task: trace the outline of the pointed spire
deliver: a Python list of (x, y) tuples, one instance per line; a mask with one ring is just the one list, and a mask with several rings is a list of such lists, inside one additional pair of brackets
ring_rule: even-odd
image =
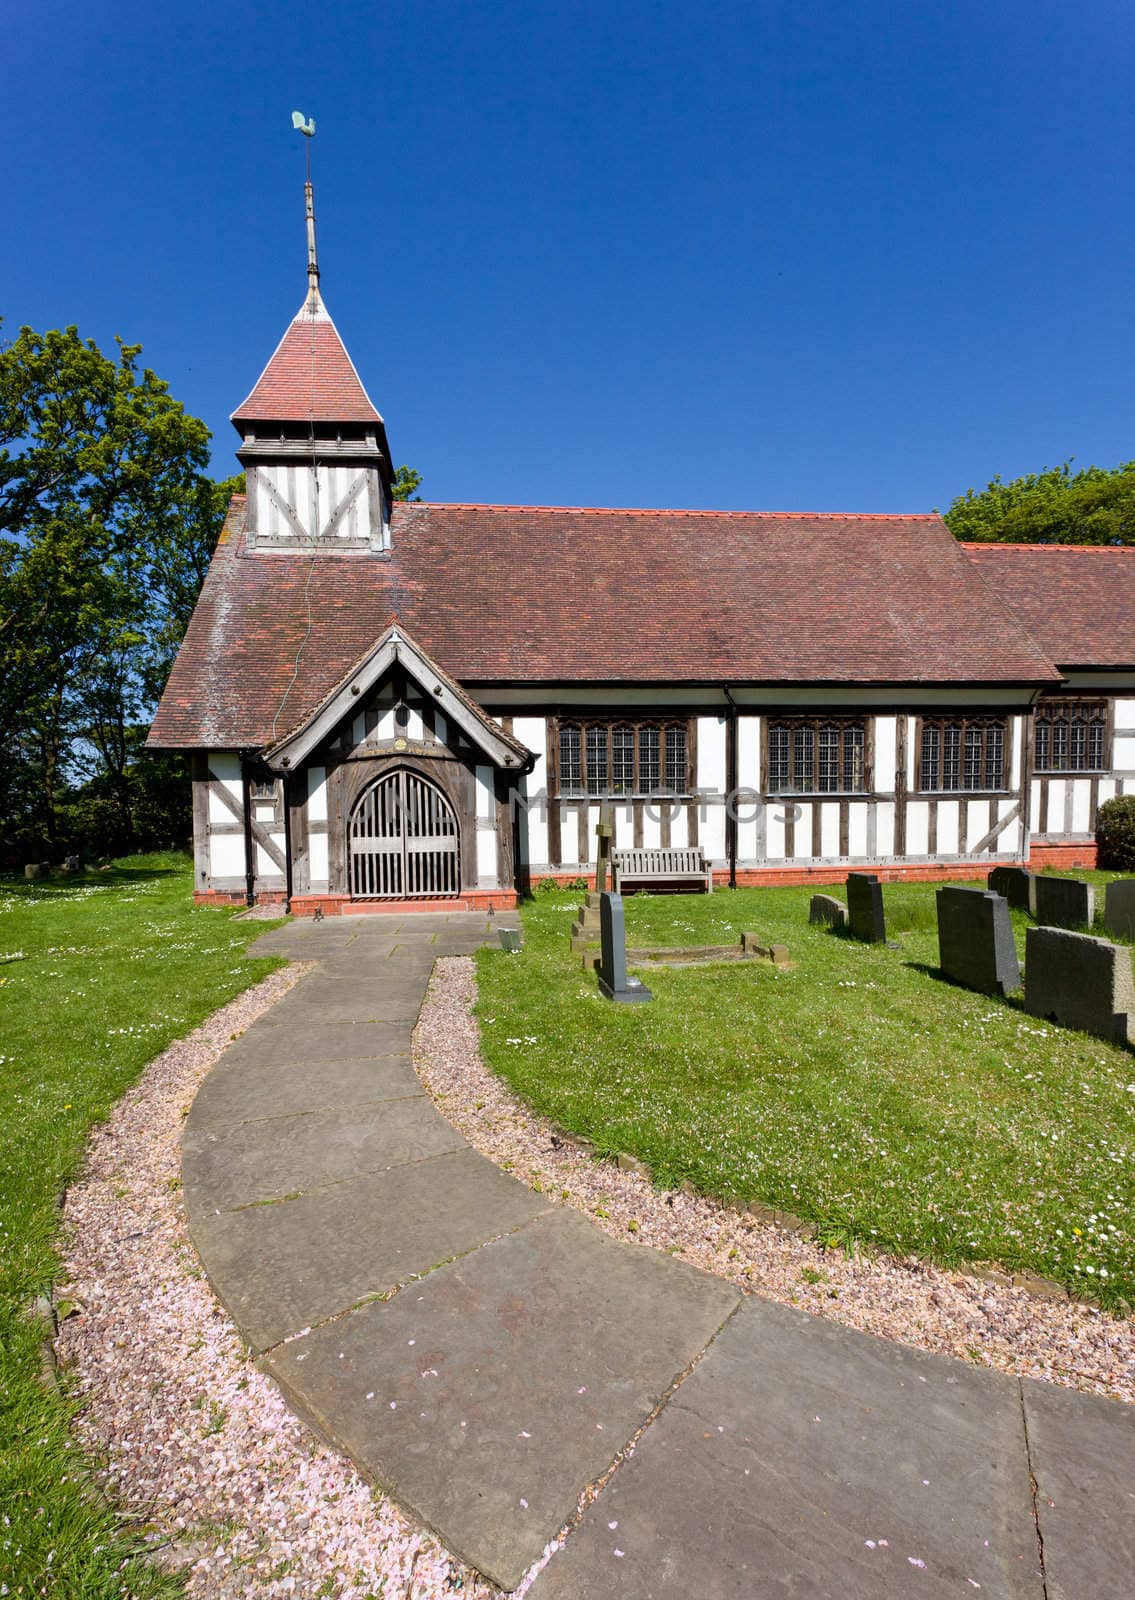
[(320, 277), (317, 256), (315, 221), (312, 183), (309, 175), (305, 183), (305, 201), (308, 262), (307, 266), (308, 286), (307, 308), (311, 316), (317, 316), (322, 309), (319, 285)]

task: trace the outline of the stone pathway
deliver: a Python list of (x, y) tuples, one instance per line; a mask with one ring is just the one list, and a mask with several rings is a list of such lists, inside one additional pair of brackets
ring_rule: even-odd
[(530, 1590), (536, 1600), (805, 1597), (814, 1600), (981, 1594), (988, 1600), (1116, 1600), (1129, 1591), (1135, 1560), (1135, 1408), (954, 1363), (765, 1302), (654, 1251), (616, 1241), (505, 1174), (468, 1147), (426, 1096), (410, 1062), (410, 1035), (436, 957), (473, 951), (488, 935), (481, 913), (296, 922), (261, 939), (254, 949), (318, 962), (317, 968), (229, 1048), (198, 1093), (184, 1130), (183, 1177), (191, 1232), (215, 1290), (298, 1412), (503, 1590), (513, 1589), (636, 1433), (642, 1435)]

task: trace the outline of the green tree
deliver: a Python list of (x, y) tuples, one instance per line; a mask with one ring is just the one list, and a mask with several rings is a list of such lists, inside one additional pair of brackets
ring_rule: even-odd
[(6, 832), (57, 842), (60, 789), (76, 778), (100, 778), (125, 843), (133, 835), (128, 767), (138, 744), (135, 731), (160, 689), (198, 592), (234, 481), (218, 485), (207, 476), (209, 431), (169, 394), (167, 384), (138, 363), (140, 348), (119, 342), (115, 360), (72, 328), (40, 334), (28, 328), (0, 348), (0, 814)]
[(1073, 472), (1070, 460), (1061, 466), (1026, 475), (1006, 483), (996, 476), (982, 491), (969, 490), (954, 499), (943, 518), (959, 540), (985, 542), (1040, 543), (1103, 545), (1135, 545), (1135, 460), (1109, 470), (1093, 466)]
[(421, 498), (415, 493), (422, 481), (422, 474), (404, 464), (397, 469), (394, 477), (392, 487), (392, 495), (395, 500), (404, 501)]

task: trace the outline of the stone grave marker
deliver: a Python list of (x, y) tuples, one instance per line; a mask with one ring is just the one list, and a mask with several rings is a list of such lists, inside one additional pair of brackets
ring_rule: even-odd
[(847, 907), (835, 897), (823, 894), (811, 896), (809, 911), (809, 924), (825, 924), (838, 928), (846, 928), (848, 917)]
[(1025, 1007), (1031, 1014), (1120, 1043), (1135, 1043), (1135, 987), (1130, 949), (1093, 936), (1052, 927), (1037, 927), (1026, 930)]
[(627, 975), (624, 909), (621, 895), (603, 892), (600, 905), (601, 925), (601, 951), (598, 980), (600, 991), (610, 1000), (620, 1002), (634, 1002), (651, 1000), (653, 996), (639, 978)]
[(1037, 874), (1032, 876), (1030, 887), (1030, 912), (1037, 923), (1049, 927), (1073, 929), (1091, 925), (1094, 917), (1094, 892), (1091, 886), (1079, 880)]
[(1000, 866), (991, 870), (988, 877), (988, 889), (1004, 897), (1011, 908), (1028, 910), (1030, 906), (1030, 888), (1033, 875), (1027, 869), (1017, 866)]
[(1106, 931), (1114, 938), (1135, 939), (1135, 878), (1114, 881), (1106, 886), (1105, 895), (1104, 923)]
[(602, 893), (606, 890), (614, 828), (610, 806), (604, 802), (600, 809), (600, 818), (596, 831), (598, 841), (595, 880), (597, 889), (586, 893), (585, 900), (571, 929), (570, 946), (573, 953), (584, 951), (600, 931), (600, 905)]
[(886, 942), (882, 886), (875, 874), (857, 873), (848, 873), (846, 882), (848, 925), (851, 935), (864, 942)]
[(939, 889), (936, 895), (940, 964), (943, 975), (962, 986), (990, 995), (1007, 995), (1020, 986), (1020, 971), (1007, 899), (999, 894), (977, 888), (952, 886)]

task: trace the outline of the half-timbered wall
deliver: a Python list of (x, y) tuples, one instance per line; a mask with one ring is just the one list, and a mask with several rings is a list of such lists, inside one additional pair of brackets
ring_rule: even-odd
[[(1033, 838), (1041, 843), (1066, 842), (1085, 843), (1093, 839), (1099, 804), (1115, 796), (1135, 792), (1135, 696), (1110, 696), (1094, 694), (1090, 686), (1071, 689), (1065, 698), (1081, 701), (1101, 697), (1106, 707), (1106, 727), (1102, 765), (1096, 770), (1043, 771), (1035, 758), (1035, 737), (1032, 742), (1033, 764), (1030, 792)], [(1050, 700), (1055, 703), (1060, 697), (1053, 695)]]

